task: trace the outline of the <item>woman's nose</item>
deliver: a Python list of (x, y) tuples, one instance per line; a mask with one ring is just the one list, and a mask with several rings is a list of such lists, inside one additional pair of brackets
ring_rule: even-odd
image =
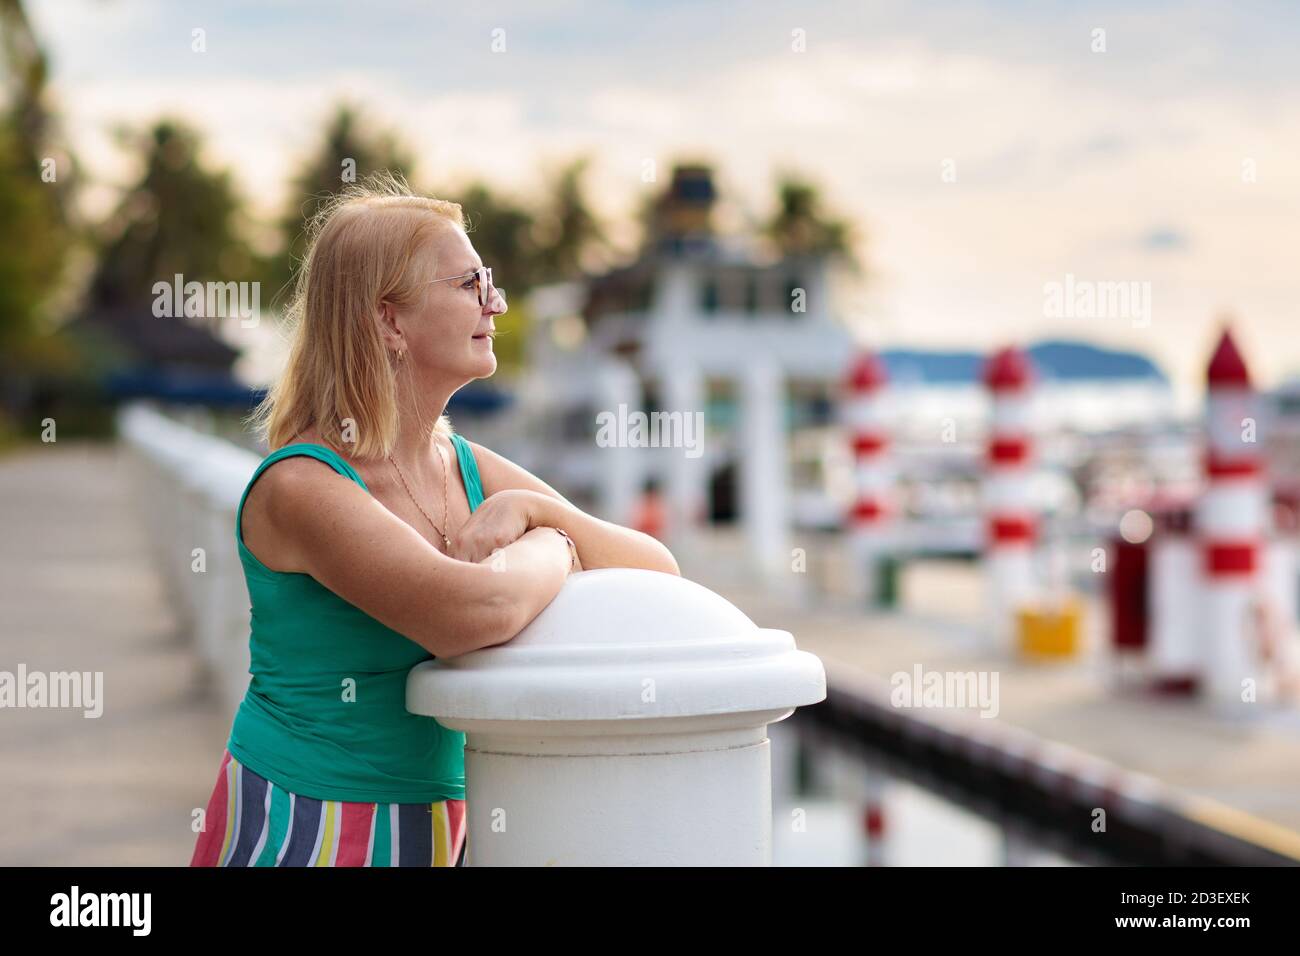
[(505, 314), (508, 310), (508, 306), (504, 294), (504, 290), (492, 286), (488, 307), (488, 314), (496, 315)]

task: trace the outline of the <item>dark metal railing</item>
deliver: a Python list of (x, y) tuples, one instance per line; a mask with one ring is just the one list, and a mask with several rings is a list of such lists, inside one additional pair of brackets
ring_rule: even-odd
[(801, 739), (801, 776), (816, 775), (816, 751), (834, 747), (901, 779), (908, 780), (1017, 834), (1080, 862), (1104, 865), (1191, 866), (1300, 865), (1300, 834), (1209, 801), (1185, 795), (1142, 775), (1007, 726), (982, 726), (983, 722), (935, 716), (935, 711), (896, 708), (890, 704), (888, 684), (832, 673), (828, 667), (828, 697), (824, 702), (799, 709), (791, 720)]

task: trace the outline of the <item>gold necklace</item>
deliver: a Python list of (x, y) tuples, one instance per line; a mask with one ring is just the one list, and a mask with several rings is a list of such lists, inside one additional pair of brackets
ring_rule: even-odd
[[(388, 458), (394, 466), (409, 497), (435, 530), (443, 539), (445, 546), (449, 552), (452, 544), (446, 533), (439, 529), (412, 494), (402, 472), (390, 453)], [(448, 468), (445, 458), (445, 452), (439, 443), (437, 447), (444, 476), (444, 524), (447, 524), (448, 502)]]

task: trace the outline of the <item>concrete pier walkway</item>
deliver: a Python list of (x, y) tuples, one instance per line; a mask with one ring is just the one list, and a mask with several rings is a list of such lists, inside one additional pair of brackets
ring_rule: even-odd
[(81, 709), (0, 708), (0, 865), (186, 865), (193, 846), (192, 813), (207, 804), (231, 720), (208, 689), (198, 658), (166, 602), (131, 489), (128, 462), (121, 447), (83, 443), (59, 442), (23, 449), (0, 458), (0, 658), (0, 670), (103, 672), (103, 716), (88, 719)]

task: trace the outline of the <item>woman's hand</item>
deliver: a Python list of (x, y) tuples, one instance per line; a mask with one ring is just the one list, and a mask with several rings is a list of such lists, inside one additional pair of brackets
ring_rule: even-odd
[(486, 498), (453, 537), (448, 555), (459, 560), (476, 563), (491, 555), (496, 549), (510, 545), (533, 527), (537, 492), (519, 489), (512, 489), (498, 492)]

